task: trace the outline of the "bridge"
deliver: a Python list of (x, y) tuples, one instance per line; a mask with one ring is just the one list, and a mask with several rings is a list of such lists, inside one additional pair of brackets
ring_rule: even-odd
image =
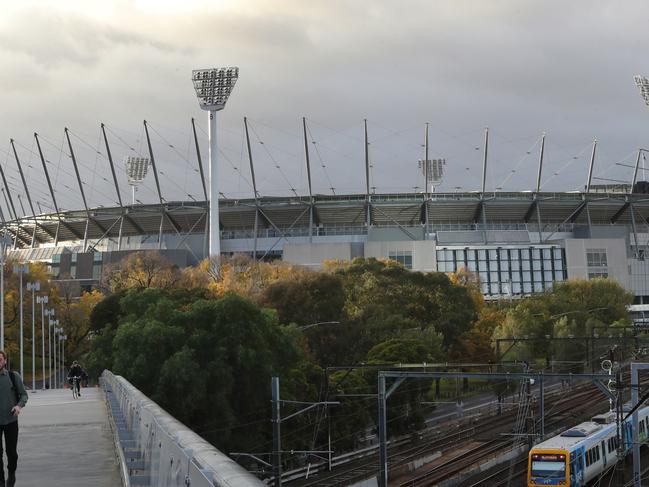
[(115, 487), (148, 486), (189, 487), (260, 487), (266, 485), (165, 412), (124, 379), (106, 371), (101, 377), (101, 387), (83, 389), (81, 398), (75, 400), (68, 389), (58, 389), (29, 391), (29, 400), (19, 419), (19, 431), (17, 484), (22, 485), (46, 485), (54, 487)]

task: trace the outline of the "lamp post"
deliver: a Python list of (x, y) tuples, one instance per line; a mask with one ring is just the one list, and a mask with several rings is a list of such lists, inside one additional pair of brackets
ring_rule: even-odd
[[(44, 378), (46, 373), (45, 346), (45, 316), (47, 316), (49, 321), (51, 321), (51, 318), (54, 314), (54, 309), (50, 308), (44, 309), (43, 315), (41, 331), (42, 331), (42, 358), (43, 356), (42, 364), (43, 386), (43, 390), (45, 390), (45, 380)], [(51, 379), (51, 357), (48, 358), (49, 364), (49, 378), (48, 383)], [(48, 326), (48, 336), (49, 334), (49, 324)], [(48, 338), (48, 344), (49, 342), (49, 336)]]
[(6, 260), (7, 247), (13, 243), (10, 235), (4, 233), (0, 239), (0, 350), (4, 350), (5, 346), (4, 336), (5, 338), (4, 315), (4, 267)]
[(51, 341), (52, 352), (53, 354), (52, 360), (53, 366), (54, 388), (56, 389), (58, 385), (57, 364), (57, 335), (59, 328), (58, 329), (59, 320), (53, 320), (51, 324), (53, 325), (52, 329), (53, 333), (51, 335), (52, 340)]
[(19, 297), (20, 295), (20, 303), (19, 307), (20, 311), (20, 354), (20, 374), (23, 379), (24, 377), (24, 324), (23, 301), (23, 274), (28, 273), (29, 271), (29, 266), (26, 264), (21, 264), (13, 266), (13, 272), (19, 274), (19, 278), (20, 282), (19, 286), (20, 290)]
[[(37, 296), (37, 303), (41, 303), (41, 323), (42, 335), (41, 339), (42, 345), (42, 350), (43, 352), (41, 362), (42, 360), (42, 367), (43, 371), (42, 380), (42, 389), (45, 390), (44, 383), (45, 385), (44, 363), (45, 359), (44, 352), (44, 328), (45, 314), (45, 310), (44, 306), (48, 303), (48, 295), (44, 295), (40, 296)], [(34, 338), (34, 344), (33, 348), (36, 349), (36, 341)]]
[[(60, 354), (61, 360), (61, 366), (60, 370), (61, 384), (64, 384), (65, 378), (65, 343), (67, 340), (67, 335), (61, 335), (60, 334), (59, 339), (61, 346)], [(61, 329), (61, 333), (63, 331), (62, 327)]]
[(35, 348), (36, 344), (35, 335), (35, 292), (40, 290), (40, 281), (34, 282), (28, 282), (26, 286), (28, 291), (32, 290), (32, 355), (32, 391), (35, 390)]
[(227, 68), (216, 68), (193, 70), (192, 75), (193, 86), (199, 101), (200, 108), (209, 112), (208, 122), (209, 126), (209, 220), (209, 257), (219, 257), (220, 253), (218, 173), (217, 168), (217, 151), (216, 112), (223, 109), (238, 78), (238, 67), (229, 67)]

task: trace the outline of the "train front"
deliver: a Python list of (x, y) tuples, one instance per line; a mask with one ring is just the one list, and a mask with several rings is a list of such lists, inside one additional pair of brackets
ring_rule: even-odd
[(533, 487), (555, 485), (568, 486), (570, 475), (567, 452), (563, 450), (538, 450), (532, 449), (529, 454), (528, 465), (528, 486)]

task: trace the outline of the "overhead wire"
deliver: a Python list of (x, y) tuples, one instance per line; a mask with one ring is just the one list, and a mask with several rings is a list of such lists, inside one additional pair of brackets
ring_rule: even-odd
[(275, 158), (259, 135), (256, 131), (253, 124), (251, 122), (249, 125), (250, 129), (254, 135), (257, 139), (257, 142), (261, 145), (268, 156), (275, 166), (275, 167), (296, 197), (298, 195), (294, 185), (290, 182), (288, 178), (282, 169), (279, 163)]

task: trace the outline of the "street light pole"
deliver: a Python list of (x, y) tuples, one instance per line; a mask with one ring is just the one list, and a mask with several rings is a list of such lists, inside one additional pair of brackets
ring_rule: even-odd
[(4, 267), (6, 260), (6, 256), (7, 248), (12, 242), (11, 236), (5, 233), (0, 240), (0, 350), (5, 350), (5, 345), (4, 306)]
[[(45, 368), (44, 363), (45, 365), (44, 344), (44, 328), (45, 314), (45, 310), (44, 306), (48, 303), (49, 298), (48, 295), (37, 296), (37, 303), (41, 303), (41, 331), (42, 335), (41, 339), (42, 347), (42, 355), (41, 359), (42, 365), (42, 389), (45, 390)], [(34, 342), (34, 347), (35, 349), (36, 342)]]
[(35, 390), (35, 348), (36, 344), (35, 335), (35, 292), (40, 290), (40, 281), (32, 282), (28, 282), (26, 287), (28, 291), (31, 290), (32, 292), (32, 350), (32, 391)]
[[(44, 312), (41, 329), (42, 333), (42, 358), (43, 356), (42, 365), (42, 374), (44, 379), (46, 376), (46, 364), (45, 343), (46, 339), (45, 328), (45, 316), (47, 316), (49, 322), (55, 311), (51, 308), (44, 309)], [(48, 377), (48, 384), (51, 380), (51, 362), (50, 364), (50, 374)], [(45, 378), (43, 381), (43, 390), (45, 390), (46, 386)], [(49, 323), (48, 325), (48, 336), (49, 334)], [(48, 344), (49, 342), (49, 336), (48, 338)], [(49, 358), (46, 360), (49, 361)]]
[(65, 380), (65, 343), (67, 340), (67, 335), (62, 335), (61, 337), (60, 335), (61, 347), (61, 383), (63, 384)]
[(23, 298), (23, 274), (29, 272), (29, 266), (21, 264), (13, 267), (13, 272), (19, 274), (20, 284), (19, 283), (20, 291), (20, 348), (20, 375), (24, 380), (24, 321)]
[(52, 322), (53, 326), (52, 344), (53, 354), (53, 358), (52, 363), (53, 361), (54, 383), (55, 390), (58, 386), (57, 362), (57, 349), (58, 345), (57, 340), (57, 334), (59, 329), (58, 326), (58, 320), (55, 320)]

